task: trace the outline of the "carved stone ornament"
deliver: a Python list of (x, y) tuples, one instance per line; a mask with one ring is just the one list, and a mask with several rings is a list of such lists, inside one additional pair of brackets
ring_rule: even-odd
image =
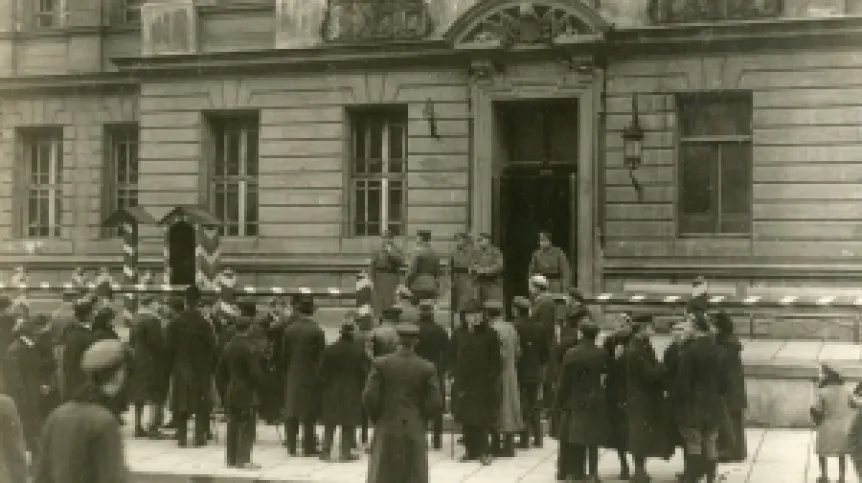
[(478, 81), (491, 81), (497, 75), (503, 72), (503, 67), (499, 63), (485, 59), (475, 59), (471, 61), (470, 70), (470, 75), (473, 80)]
[(573, 37), (592, 33), (582, 20), (573, 13), (559, 6), (527, 2), (518, 5), (503, 9), (494, 13), (475, 26), (462, 40), (462, 44), (493, 44), (505, 47), (519, 44), (524, 45), (551, 45), (558, 37)]
[(348, 43), (355, 42), (413, 40), (425, 38), (433, 32), (433, 23), (425, 0), (329, 0), (321, 29), (323, 41)]
[(649, 13), (653, 22), (658, 24), (711, 22), (733, 20), (754, 20), (774, 18), (781, 16), (784, 9), (784, 0), (650, 0)]

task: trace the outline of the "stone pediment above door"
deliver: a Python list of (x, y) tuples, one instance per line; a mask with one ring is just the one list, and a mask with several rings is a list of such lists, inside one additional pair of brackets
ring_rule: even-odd
[(446, 35), (455, 48), (464, 49), (506, 49), (510, 48), (581, 44), (590, 44), (602, 41), (609, 25), (587, 0), (542, 0), (532, 1), (486, 0), (479, 2), (452, 25)]

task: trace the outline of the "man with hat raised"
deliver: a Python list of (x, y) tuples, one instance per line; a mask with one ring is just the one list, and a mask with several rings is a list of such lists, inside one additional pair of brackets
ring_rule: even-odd
[(503, 300), (503, 290), (502, 277), (504, 269), (504, 260), (503, 255), (499, 248), (493, 245), (491, 241), (491, 236), (487, 233), (482, 233), (479, 237), (472, 268), (471, 271), (474, 277), (474, 281), (477, 285), (479, 302), (482, 303), (487, 300)]
[[(424, 300), (419, 303), (419, 337), (415, 350), (418, 355), (434, 365), (438, 376), (438, 380), (441, 390), (441, 396), (445, 402), (445, 387), (444, 380), (446, 369), (446, 360), (448, 353), (449, 337), (445, 329), (435, 321), (435, 300)], [(433, 433), (433, 449), (442, 449), (443, 418), (441, 411), (437, 417), (431, 421)]]
[(431, 232), (427, 230), (418, 230), (417, 245), (408, 270), (406, 283), (412, 295), (412, 305), (417, 305), (422, 300), (436, 300), (439, 292), (440, 258), (431, 246)]
[(466, 325), (459, 328), (453, 337), (454, 346), (452, 368), (454, 380), (452, 394), (455, 418), (462, 425), (464, 443), (466, 451), (462, 461), (479, 461), (484, 465), (490, 464), (491, 456), (488, 447), (490, 434), (494, 427), (500, 402), (499, 395), (500, 376), (502, 368), (500, 338), (483, 317), (482, 308), (477, 301), (466, 306)]
[(419, 357), (414, 351), (421, 331), (414, 324), (399, 324), (396, 329), (398, 336), (398, 351), (375, 360), (373, 364), (371, 374), (363, 392), (363, 403), (375, 425), (375, 429), (368, 466), (367, 483), (425, 483), (429, 482), (427, 447), (425, 432), (426, 421), (434, 418), (442, 410), (441, 397), (437, 374), (433, 364)]
[(356, 427), (362, 423), (362, 392), (370, 362), (364, 348), (356, 339), (356, 324), (350, 317), (342, 322), (339, 338), (336, 342), (325, 349), (320, 367), (320, 376), (322, 395), (321, 420), (325, 428), (321, 458), (325, 461), (331, 461), (334, 436), (336, 428), (340, 429), (340, 461), (352, 461), (359, 458), (352, 452), (356, 445)]
[(106, 339), (95, 343), (85, 351), (80, 361), (80, 368), (85, 373), (86, 383), (73, 399), (57, 408), (47, 420), (42, 436), (42, 449), (33, 466), (33, 480), (42, 483), (78, 482), (116, 482), (121, 483), (129, 481), (129, 474), (125, 461), (124, 449), (117, 416), (111, 410), (117, 406), (113, 401), (123, 388), (126, 375), (126, 354), (122, 343), (116, 340)]
[(286, 445), (289, 454), (294, 457), (297, 453), (297, 439), (301, 425), (302, 429), (303, 456), (313, 456), (319, 454), (315, 429), (316, 420), (319, 415), (320, 393), (319, 369), (326, 343), (324, 331), (314, 318), (314, 301), (311, 295), (300, 295), (297, 300), (298, 318), (285, 330), (283, 352), (285, 362), (284, 415), (286, 419)]
[(396, 301), (396, 291), (400, 283), (401, 272), (405, 264), (404, 255), (396, 245), (391, 233), (383, 233), (381, 241), (381, 247), (372, 254), (368, 270), (369, 277), (373, 285), (373, 301), (372, 305), (375, 317), (380, 317), (385, 309), (393, 305)]
[(207, 444), (210, 428), (210, 415), (213, 408), (213, 380), (217, 358), (215, 332), (198, 308), (201, 297), (201, 293), (197, 286), (191, 284), (185, 292), (185, 310), (168, 325), (166, 359), (172, 375), (171, 410), (177, 427), (176, 438), (179, 447), (186, 447), (188, 443), (188, 423), (190, 418), (194, 416), (194, 446), (203, 446)]

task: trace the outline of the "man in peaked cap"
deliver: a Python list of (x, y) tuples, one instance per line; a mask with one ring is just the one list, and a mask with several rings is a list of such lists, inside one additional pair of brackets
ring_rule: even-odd
[(63, 404), (52, 413), (46, 423), (42, 435), (42, 442), (47, 450), (38, 454), (33, 467), (34, 480), (42, 482), (81, 481), (99, 481), (126, 482), (129, 478), (118, 420), (112, 409), (117, 406), (110, 401), (120, 393), (124, 383), (126, 354), (121, 342), (114, 340), (103, 340), (95, 343), (83, 354), (79, 368), (87, 375), (88, 385), (70, 401)]
[[(437, 374), (433, 364), (423, 359), (414, 352), (420, 336), (420, 328), (413, 324), (398, 324), (397, 329), (399, 351), (374, 361), (370, 376), (363, 392), (363, 402), (375, 424), (375, 435), (368, 465), (368, 483), (406, 482), (428, 483), (428, 461), (425, 434), (426, 418), (435, 418), (442, 410), (442, 401)], [(403, 458), (392, 458), (396, 454), (400, 454)]]
[[(449, 342), (449, 337), (445, 329), (435, 321), (435, 300), (424, 300), (419, 303), (420, 312), (418, 325), (419, 331), (418, 341), (415, 348), (416, 354), (434, 365), (438, 378), (438, 383), (441, 389), (441, 396), (445, 402), (445, 387), (444, 383)], [(442, 445), (443, 420), (441, 411), (438, 416), (430, 421), (433, 433), (432, 444), (435, 449), (440, 449)]]
[(417, 245), (411, 261), (407, 276), (406, 283), (412, 294), (412, 305), (418, 305), (419, 301), (427, 299), (436, 299), (438, 296), (441, 265), (439, 256), (430, 245), (431, 237), (431, 232), (427, 230), (419, 230), (417, 237)]

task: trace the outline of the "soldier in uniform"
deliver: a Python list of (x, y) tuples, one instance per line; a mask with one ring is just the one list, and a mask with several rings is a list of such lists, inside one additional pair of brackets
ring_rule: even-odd
[(125, 382), (126, 372), (126, 352), (121, 342), (116, 340), (104, 340), (95, 343), (87, 349), (80, 361), (80, 367), (86, 374), (87, 383), (72, 399), (55, 410), (47, 420), (42, 436), (42, 449), (33, 466), (33, 483), (100, 482), (125, 483), (131, 479), (125, 461), (124, 448), (117, 415), (111, 411), (118, 406), (113, 400), (121, 390)]
[(363, 403), (375, 424), (375, 429), (367, 475), (367, 483), (429, 483), (427, 447), (425, 436), (425, 424), (430, 419), (434, 419), (441, 410), (441, 397), (437, 374), (432, 364), (415, 354), (415, 348), (420, 332), (419, 328), (412, 324), (402, 324), (397, 327), (399, 349), (394, 353), (375, 360), (370, 376), (363, 392)]
[(471, 239), (469, 235), (465, 233), (457, 233), (455, 237), (457, 244), (450, 257), (449, 268), (450, 266), (452, 281), (452, 293), (451, 310), (457, 313), (461, 324), (465, 323), (464, 307), (466, 303), (476, 298), (476, 288), (473, 281), (473, 277), (470, 272), (474, 262), (475, 250)]
[(525, 428), (520, 437), (519, 448), (526, 450), (529, 446), (529, 440), (532, 435), (534, 447), (543, 447), (543, 433), (540, 416), (539, 395), (545, 368), (548, 363), (550, 355), (550, 345), (544, 328), (529, 318), (530, 302), (524, 297), (515, 297), (512, 304), (515, 308), (515, 327), (519, 335), (521, 356), (518, 360), (518, 382), (521, 398), (521, 407), (525, 424)]
[(412, 259), (408, 273), (406, 283), (412, 295), (412, 305), (417, 305), (422, 300), (430, 299), (437, 300), (439, 292), (440, 258), (430, 246), (431, 232), (427, 230), (419, 230), (418, 235), (417, 248)]
[(284, 415), (286, 419), (286, 444), (289, 454), (294, 457), (297, 453), (297, 438), (301, 425), (302, 429), (303, 456), (314, 456), (319, 454), (315, 429), (315, 423), (319, 413), (319, 369), (326, 343), (324, 331), (314, 319), (314, 301), (310, 295), (302, 295), (297, 302), (299, 317), (292, 325), (285, 330), (283, 354), (286, 365), (284, 396), (285, 400)]
[(265, 384), (262, 366), (262, 355), (250, 333), (252, 322), (250, 317), (243, 315), (235, 318), (234, 322), (237, 332), (227, 344), (220, 360), (218, 371), (228, 383), (223, 404), (227, 415), (226, 460), (228, 467), (247, 469), (259, 469), (258, 465), (253, 464), (251, 460), (252, 449), (256, 434), (256, 410), (260, 400), (259, 396)]
[[(556, 317), (557, 304), (553, 295), (548, 291), (549, 286), (548, 282), (542, 275), (531, 276), (529, 287), (530, 293), (533, 300), (533, 307), (531, 313), (532, 322), (543, 329), (549, 350), (554, 352), (558, 343)], [(550, 409), (552, 390), (554, 382), (553, 375), (554, 368), (549, 363), (544, 369), (542, 392), (542, 405), (545, 410)]]
[(503, 293), (502, 276), (504, 268), (504, 259), (501, 250), (492, 244), (490, 235), (486, 233), (481, 233), (478, 239), (478, 246), (476, 250), (472, 268), (472, 272), (474, 276), (474, 280), (478, 287), (478, 297), (481, 304), (488, 300), (495, 300), (499, 301), (503, 300)]
[(373, 285), (373, 308), (375, 317), (381, 317), (384, 310), (396, 303), (396, 290), (400, 283), (401, 271), (405, 263), (404, 255), (395, 244), (392, 235), (387, 232), (382, 238), (382, 246), (372, 254), (368, 272)]
[[(416, 348), (416, 354), (434, 365), (438, 376), (438, 383), (441, 389), (441, 396), (445, 404), (445, 389), (444, 378), (446, 370), (446, 359), (448, 352), (449, 337), (445, 329), (436, 323), (434, 316), (434, 300), (422, 300), (419, 305), (420, 310), (419, 319), (419, 336)], [(434, 449), (442, 449), (443, 415), (441, 411), (432, 421), (433, 439), (432, 444)]]
[(539, 233), (539, 248), (534, 251), (531, 258), (528, 270), (528, 278), (537, 275), (542, 275), (549, 283), (549, 290), (553, 293), (565, 293), (569, 286), (570, 282), (570, 269), (569, 262), (565, 253), (562, 249), (552, 244), (551, 233), (544, 231)]

